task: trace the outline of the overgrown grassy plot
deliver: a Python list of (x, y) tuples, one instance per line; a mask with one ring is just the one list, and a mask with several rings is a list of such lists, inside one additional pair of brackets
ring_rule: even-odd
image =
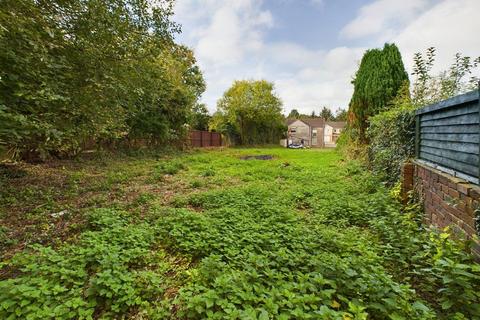
[[(51, 195), (52, 208), (61, 209), (61, 204), (70, 203), (84, 220), (84, 226), (71, 234), (67, 242), (55, 244), (53, 250), (45, 245), (27, 249), (2, 264), (9, 278), (0, 282), (0, 318), (56, 318), (247, 319), (473, 319), (480, 317), (480, 269), (462, 249), (445, 235), (428, 232), (419, 228), (412, 209), (402, 215), (398, 206), (379, 183), (355, 163), (343, 163), (335, 151), (271, 149), (235, 149), (195, 152), (160, 158), (125, 158), (121, 161), (85, 163), (67, 176), (75, 176), (79, 190), (89, 190), (99, 201), (80, 201), (82, 194), (73, 192), (67, 198)], [(10, 201), (4, 208), (17, 209), (22, 202), (31, 205), (10, 185)], [(273, 160), (241, 160), (245, 155), (273, 155)]]

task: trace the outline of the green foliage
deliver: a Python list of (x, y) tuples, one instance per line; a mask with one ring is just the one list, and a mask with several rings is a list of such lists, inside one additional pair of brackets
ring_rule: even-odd
[(203, 186), (204, 184), (199, 180), (195, 180), (193, 181), (192, 181), (190, 185), (192, 189), (193, 188), (199, 188)]
[(304, 118), (322, 118), (328, 121), (345, 121), (348, 119), (346, 118), (347, 114), (344, 109), (338, 109), (335, 115), (333, 113), (330, 108), (326, 107), (323, 107), (321, 111), (317, 116), (314, 111), (309, 115), (305, 114), (300, 114), (297, 109), (292, 109), (290, 113), (288, 114), (287, 118), (301, 119)]
[[(201, 261), (199, 267), (192, 274), (192, 280), (180, 291), (180, 316), (195, 319), (240, 318), (244, 317), (303, 318), (319, 317), (328, 319), (357, 318), (427, 319), (459, 317), (474, 318), (479, 299), (474, 294), (465, 310), (460, 307), (461, 301), (443, 293), (441, 281), (425, 281), (426, 269), (436, 265), (432, 252), (440, 250), (440, 244), (429, 240), (436, 234), (419, 228), (416, 217), (408, 213), (401, 214), (397, 206), (383, 190), (378, 179), (371, 177), (359, 163), (351, 163), (342, 169), (309, 162), (305, 156), (292, 155), (289, 159), (290, 166), (280, 166), (275, 175), (288, 181), (288, 186), (278, 193), (258, 181), (273, 181), (271, 176), (258, 175), (264, 168), (249, 172), (253, 177), (247, 186), (210, 191), (181, 198), (175, 201), (176, 206), (201, 210), (202, 214), (183, 209), (171, 213), (157, 224), (159, 232), (168, 240), (168, 246)], [(459, 261), (456, 254), (461, 252), (463, 261), (469, 270), (477, 270), (471, 256), (453, 241), (445, 240), (448, 245), (444, 254), (454, 261)], [(477, 283), (457, 287), (459, 296), (464, 292), (471, 296), (473, 287), (478, 288)], [(330, 174), (351, 179), (352, 183), (337, 185)], [(438, 302), (447, 299), (456, 307), (444, 311)], [(309, 183), (315, 170), (321, 170), (321, 178)], [(437, 279), (444, 279), (447, 271), (438, 269)], [(296, 210), (308, 212), (305, 220)], [(371, 230), (373, 236), (359, 232), (366, 229)], [(479, 275), (478, 271), (472, 271), (473, 278)], [(296, 162), (293, 158), (301, 159), (307, 163)]]
[(111, 318), (140, 306), (144, 307), (153, 305), (157, 299), (162, 298), (170, 280), (166, 278), (166, 273), (174, 270), (164, 258), (162, 251), (153, 252), (154, 233), (152, 228), (145, 223), (131, 224), (124, 213), (111, 210), (99, 209), (91, 213), (90, 220), (93, 230), (83, 233), (77, 244), (66, 245), (57, 250), (48, 247), (34, 246), (31, 250), (16, 256), (10, 264), (22, 270), (21, 276), (0, 282), (0, 316), (4, 319), (24, 318), (29, 319), (55, 318), (60, 319), (91, 319), (97, 317)]
[(354, 160), (362, 162), (365, 166), (365, 169), (367, 169), (367, 165), (369, 160), (368, 145), (365, 144), (359, 141), (357, 136), (352, 128), (347, 124), (346, 128), (342, 132), (336, 143), (336, 150), (342, 153), (345, 158), (349, 160)]
[(370, 142), (368, 146), (368, 161), (370, 168), (384, 180), (391, 185), (398, 181), (403, 163), (414, 156), (414, 149), (415, 139), (414, 134), (415, 110), (420, 107), (443, 100), (476, 88), (478, 78), (472, 77), (468, 80), (464, 79), (478, 66), (479, 58), (473, 60), (469, 57), (464, 57), (460, 54), (456, 55), (455, 61), (449, 69), (435, 76), (430, 73), (434, 64), (435, 56), (435, 48), (429, 48), (424, 57), (419, 52), (414, 57), (414, 72), (415, 80), (411, 97), (407, 85), (400, 89), (396, 98), (392, 101), (390, 110), (377, 114), (369, 119), (370, 125), (367, 132), (367, 136)]
[(181, 137), (185, 132), (184, 125), (196, 100), (205, 87), (201, 73), (190, 50), (173, 42), (173, 36), (180, 28), (171, 21), (173, 2), (168, 0), (155, 4), (145, 1), (126, 0), (88, 1), (53, 1), (7, 0), (0, 3), (0, 140), (0, 146), (24, 157), (46, 157), (50, 155), (70, 155), (78, 153), (85, 141), (112, 141), (125, 138), (135, 138), (156, 139), (162, 142)]
[(201, 103), (194, 105), (191, 123), (191, 127), (196, 130), (208, 130), (208, 125), (211, 118), (211, 117), (205, 104), (199, 104)]
[(212, 167), (208, 168), (200, 174), (204, 177), (210, 177), (215, 175), (215, 171)]
[(331, 121), (335, 120), (335, 118), (332, 111), (328, 108), (327, 107), (323, 107), (321, 111), (319, 116), (327, 121)]
[(218, 110), (214, 115), (210, 126), (211, 128), (228, 136), (232, 142), (242, 145), (260, 144), (277, 143), (285, 130), (281, 101), (275, 94), (273, 84), (264, 80), (256, 81), (243, 80), (245, 81), (235, 81), (231, 88), (227, 90), (219, 101), (217, 106)]
[(406, 160), (414, 156), (415, 132), (415, 108), (410, 100), (409, 93), (409, 88), (405, 86), (401, 91), (401, 94), (394, 100), (392, 109), (388, 111), (380, 113), (370, 118), (370, 125), (367, 132), (367, 136), (370, 142), (368, 146), (369, 154), (369, 162), (371, 169), (385, 181), (391, 185), (399, 180), (402, 166)]
[[(183, 317), (194, 319), (257, 316), (263, 314), (276, 318), (305, 318), (328, 315), (333, 319), (350, 316), (356, 313), (365, 317), (369, 314), (381, 319), (395, 312), (405, 317), (422, 318), (428, 308), (420, 301), (411, 307), (412, 296), (408, 286), (400, 285), (390, 279), (374, 252), (359, 243), (356, 230), (340, 233), (333, 225), (328, 227), (320, 225), (307, 227), (293, 211), (284, 209), (285, 203), (274, 204), (278, 199), (265, 204), (265, 196), (273, 196), (267, 189), (256, 186), (235, 192), (217, 192), (190, 199), (188, 203), (208, 210), (205, 215), (184, 211), (175, 211), (158, 225), (160, 233), (165, 235), (171, 247), (202, 261), (193, 275), (192, 282), (181, 290), (180, 300)], [(341, 256), (334, 253), (346, 250), (357, 254)]]
[(401, 86), (408, 82), (408, 76), (403, 64), (400, 52), (395, 44), (385, 44), (383, 49), (369, 49), (363, 56), (358, 70), (353, 81), (354, 90), (349, 107), (349, 112), (351, 116), (349, 123), (350, 129), (361, 142), (366, 141), (366, 130), (368, 126), (368, 121), (370, 117), (378, 113), (389, 109), (392, 101), (396, 96)]
[(414, 73), (415, 79), (412, 96), (413, 96), (413, 102), (418, 108), (426, 105), (435, 103), (465, 92), (477, 89), (479, 84), (480, 79), (474, 75), (475, 70), (480, 66), (480, 56), (475, 58), (464, 56), (460, 53), (455, 54), (455, 60), (448, 70), (443, 71), (436, 75), (431, 75), (431, 70), (434, 65), (436, 53), (435, 47), (429, 47), (424, 55), (420, 53), (416, 53), (414, 57)]
[[(5, 280), (0, 281), (0, 318), (42, 318), (228, 319), (479, 319), (480, 270), (468, 252), (467, 243), (452, 240), (446, 233), (425, 229), (419, 224), (418, 205), (410, 204), (403, 212), (377, 177), (373, 176), (357, 161), (342, 162), (338, 152), (325, 150), (290, 150), (283, 148), (255, 149), (237, 148), (193, 152), (165, 160), (145, 159), (147, 164), (124, 159), (115, 167), (106, 162), (115, 181), (128, 183), (129, 190), (149, 189), (142, 193), (135, 192), (127, 207), (150, 203), (146, 209), (124, 211), (112, 208), (120, 203), (111, 204), (111, 209), (87, 209), (88, 221), (82, 232), (69, 242), (60, 242), (53, 248), (38, 245), (0, 264)], [(173, 167), (188, 162), (188, 169), (153, 185), (136, 186), (137, 179), (123, 179), (135, 176), (131, 168), (139, 166), (147, 177), (172, 163)], [(89, 174), (87, 167), (69, 176), (69, 183), (81, 185)], [(272, 154), (272, 161), (241, 160), (245, 155)], [(110, 199), (115, 188), (102, 191)], [(214, 169), (214, 177), (203, 174)]]
[(2, 248), (11, 244), (13, 244), (15, 243), (15, 239), (11, 239), (8, 235), (8, 230), (6, 227), (2, 226), (0, 226), (0, 248)]
[(345, 109), (339, 108), (336, 112), (334, 119), (336, 121), (347, 121), (347, 111)]
[[(403, 218), (393, 223), (385, 221), (390, 219), (382, 219), (375, 222), (377, 231), (381, 237), (386, 239), (384, 247), (384, 258), (398, 269), (397, 277), (409, 279), (414, 285), (416, 290), (421, 296), (428, 297), (433, 308), (437, 309), (437, 318), (442, 319), (475, 319), (480, 317), (480, 267), (469, 253), (468, 242), (453, 240), (451, 230), (447, 229), (442, 231), (422, 228), (418, 231), (422, 210), (415, 201), (405, 207)], [(403, 268), (397, 267), (403, 264)], [(462, 296), (462, 300), (457, 299)]]
[(288, 115), (287, 118), (294, 118), (298, 119), (300, 116), (300, 114), (297, 109), (292, 109)]
[(157, 167), (155, 173), (161, 175), (166, 174), (173, 175), (177, 173), (181, 170), (182, 170), (186, 169), (185, 165), (181, 162), (177, 160), (168, 160), (170, 161), (165, 161), (160, 163)]
[[(472, 263), (471, 259), (461, 248), (446, 240), (451, 236), (449, 233), (432, 233), (430, 239), (435, 247), (435, 254), (432, 258), (432, 265), (426, 268), (421, 270), (422, 276), (432, 282), (432, 287), (440, 287), (440, 293), (436, 300), (441, 309), (458, 315), (462, 315), (468, 318), (472, 318), (480, 317), (480, 292), (477, 290), (480, 285), (480, 265)], [(462, 296), (462, 302), (456, 298)]]

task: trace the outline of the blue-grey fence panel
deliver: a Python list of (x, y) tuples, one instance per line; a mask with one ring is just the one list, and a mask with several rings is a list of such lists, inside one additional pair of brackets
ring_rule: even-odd
[(479, 89), (471, 92), (425, 107), (417, 111), (416, 138), (416, 152), (418, 158), (453, 171), (463, 176), (471, 177), (471, 181), (479, 182), (480, 172), (480, 112)]

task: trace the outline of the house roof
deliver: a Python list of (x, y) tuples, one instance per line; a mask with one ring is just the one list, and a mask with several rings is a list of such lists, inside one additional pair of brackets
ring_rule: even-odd
[(341, 129), (345, 128), (346, 124), (346, 122), (342, 121), (328, 121), (325, 123), (332, 127), (337, 129)]
[(287, 126), (290, 125), (297, 120), (298, 120), (300, 119), (292, 118), (287, 118), (286, 121)]
[(299, 119), (291, 118), (287, 118), (286, 121), (287, 125), (291, 125), (294, 122), (298, 120), (302, 121), (303, 122), (313, 128), (320, 127), (324, 127), (325, 122), (323, 118), (303, 118)]

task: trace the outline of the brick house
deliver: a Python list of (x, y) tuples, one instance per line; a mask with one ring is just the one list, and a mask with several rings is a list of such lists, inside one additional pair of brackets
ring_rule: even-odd
[(324, 135), (324, 139), (325, 147), (335, 147), (338, 139), (340, 135), (341, 131), (343, 131), (346, 125), (346, 122), (338, 121), (326, 121), (325, 124)]
[(336, 142), (341, 132), (344, 129), (346, 122), (326, 121), (321, 118), (306, 118), (304, 119), (287, 119), (286, 123), (288, 127), (288, 141), (292, 144), (300, 144), (303, 139), (304, 145), (308, 147), (336, 147)]

